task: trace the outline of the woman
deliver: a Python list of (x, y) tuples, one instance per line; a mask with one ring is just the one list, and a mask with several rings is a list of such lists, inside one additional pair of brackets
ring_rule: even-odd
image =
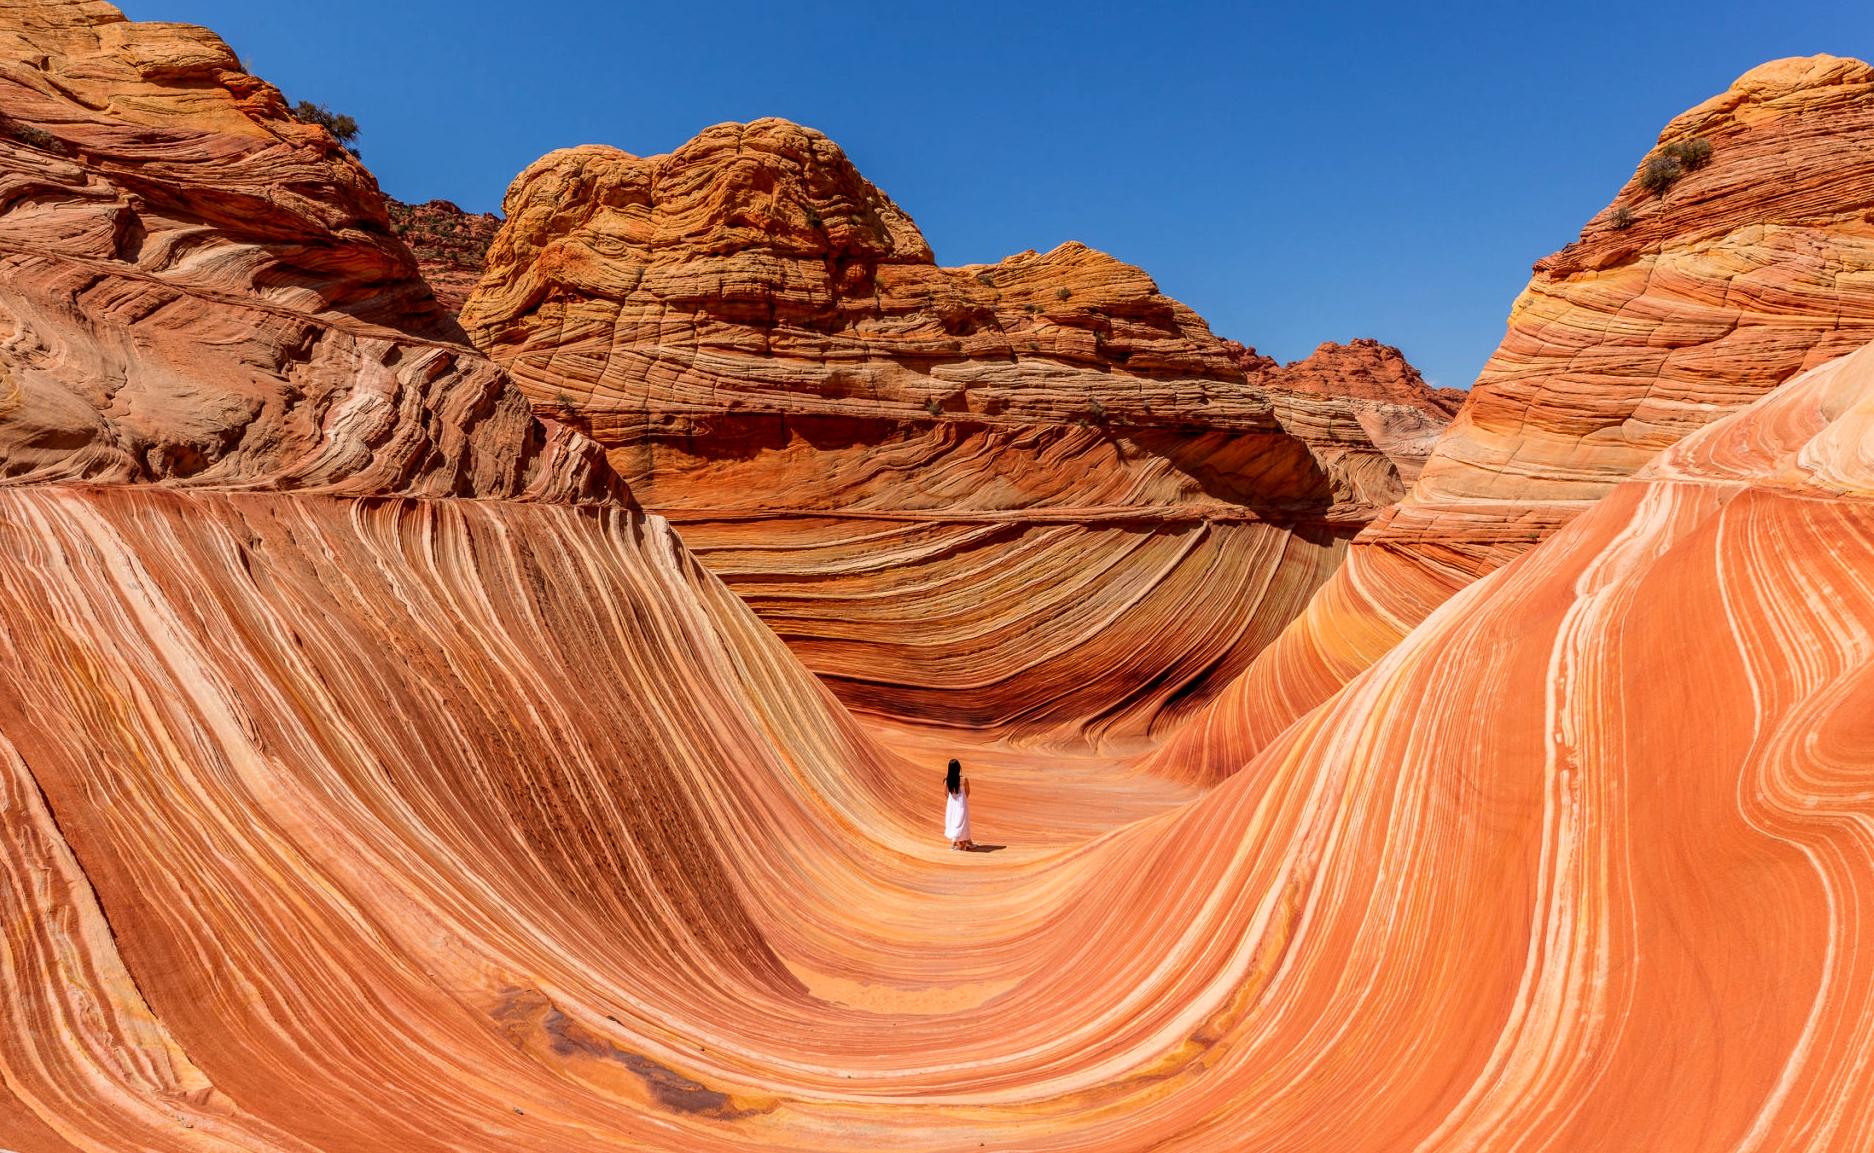
[(971, 837), (971, 827), (969, 809), (969, 781), (962, 777), (960, 762), (952, 758), (948, 763), (946, 783), (945, 835), (951, 842), (952, 850), (973, 851), (975, 846)]

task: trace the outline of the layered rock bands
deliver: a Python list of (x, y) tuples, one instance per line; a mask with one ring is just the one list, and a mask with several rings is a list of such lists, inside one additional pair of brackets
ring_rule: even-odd
[(1209, 781), (1234, 771), (1282, 730), (1369, 667), (1457, 591), (1549, 537), (1669, 445), (1764, 395), (1799, 373), (1874, 340), (1874, 71), (1859, 61), (1823, 56), (1772, 62), (1741, 77), (1727, 92), (1672, 120), (1628, 184), (1574, 243), (1536, 265), (1534, 278), (1513, 304), (1507, 334), (1406, 500), (1386, 511), (1354, 541), (1343, 564), (1301, 615), (1166, 755), (1165, 768)]
[[(970, 756), (980, 853), (952, 853), (938, 835), (940, 740), (856, 716), (613, 472), (608, 456), (651, 491), (700, 501), (708, 470), (743, 476), (707, 424), (745, 435), (783, 504), (847, 525), (787, 479), (791, 467), (891, 513), (1066, 513), (1087, 557), (1103, 557), (1088, 508), (1153, 541), (1152, 518), (1194, 514), (1280, 552), (1364, 520), (1399, 472), (1419, 404), (1337, 408), (1251, 380), (1275, 372), (1208, 338), (1173, 305), (1107, 334), (1164, 369), (1122, 406), (1127, 369), (1075, 361), (1108, 421), (1064, 425), (1047, 400), (1072, 330), (969, 376), (955, 417), (919, 416), (924, 369), (880, 367), (875, 453), (929, 461), (870, 469), (844, 439), (796, 445), (797, 418), (829, 437), (855, 404), (782, 356), (787, 388), (743, 379), (767, 409), (671, 409), (704, 447), (660, 434), (659, 413), (564, 405), (600, 439), (534, 419), (506, 372), (453, 338), (366, 175), (199, 29), (131, 24), (102, 2), (0, 3), (4, 308), (0, 527), (0, 1146), (23, 1153), (504, 1153), (666, 1150), (1866, 1150), (1874, 1139), (1874, 786), (1874, 350), (1827, 361), (1636, 463), (1592, 499), (1577, 475), (1527, 482), (1581, 509), (1463, 590), (1206, 791), (1119, 763), (991, 749)], [(997, 265), (998, 294), (1031, 264), (1118, 309), (1160, 300), (1113, 263), (1076, 250)], [(534, 354), (511, 356), (525, 387), (616, 396), (600, 363), (638, 345), (569, 342), (563, 385)], [(1196, 581), (1153, 643), (1189, 645), (1182, 618), (1239, 612)], [(1127, 655), (1088, 627), (1081, 672), (1096, 681)], [(668, 325), (744, 341), (751, 328), (672, 309)], [(568, 335), (585, 332), (585, 296), (553, 295)], [(672, 369), (659, 386), (687, 396), (707, 378)], [(1188, 427), (1154, 423), (1160, 409), (1215, 414)], [(686, 526), (732, 540), (721, 509)], [(1765, 75), (1849, 75), (1825, 60)], [(1200, 742), (1185, 781), (1220, 757)]]
[(1445, 405), (1395, 351), (1368, 341), (1327, 347), (1287, 369), (1223, 339), (1135, 268), (1077, 243), (980, 266), (940, 268), (915, 224), (820, 133), (775, 120), (713, 128), (670, 155), (642, 158), (604, 147), (552, 153), (515, 181), (483, 281), (461, 315), (471, 339), (509, 369), (540, 412), (577, 424), (602, 444), (639, 499), (680, 526), (686, 540), (850, 705), (878, 716), (1015, 736), (1126, 746), (1157, 735), (1250, 663), (1340, 562), (1346, 538), (1401, 495), (1447, 420)]

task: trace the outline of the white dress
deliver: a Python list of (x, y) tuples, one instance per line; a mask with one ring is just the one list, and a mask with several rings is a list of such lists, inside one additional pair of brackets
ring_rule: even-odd
[(971, 840), (971, 832), (968, 797), (962, 792), (946, 793), (945, 824), (945, 837), (952, 842)]

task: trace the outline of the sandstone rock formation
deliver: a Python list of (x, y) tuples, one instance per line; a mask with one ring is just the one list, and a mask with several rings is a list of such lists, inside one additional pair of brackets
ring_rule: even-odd
[(1353, 543), (1346, 563), (1316, 595), (1302, 616), (1199, 720), (1162, 762), (1206, 781), (1234, 771), (1284, 728), (1367, 668), (1459, 589), (1548, 537), (1666, 447), (1809, 368), (1874, 340), (1874, 69), (1858, 61), (1821, 56), (1768, 63), (1667, 125), (1651, 158), (1698, 140), (1709, 146), (1709, 160), (1656, 193), (1643, 180), (1646, 163), (1574, 244), (1537, 264), (1533, 280), (1512, 307), (1508, 332), (1408, 498), (1385, 513)]
[(1114, 876), (1165, 875), (1210, 828), (1235, 828), (1241, 855), (1194, 885), (1187, 874), (1160, 893), (1235, 893), (1243, 903), (1238, 963), (1249, 984), (1223, 1043), (1207, 1049), (1207, 1074), (1245, 1079), (1228, 1104), (1165, 1142), (1171, 1148), (1302, 1148), (1328, 1130), (1337, 1149), (1858, 1149), (1874, 1138), (1867, 1036), (1874, 960), (1856, 941), (1874, 909), (1868, 827), (1874, 797), (1874, 348), (1829, 364), (1676, 445), (1545, 541), (1467, 588), (1173, 823)]
[(618, 486), (587, 441), (561, 426), (541, 426), (501, 372), (448, 337), (453, 327), (420, 280), (408, 250), (392, 237), (376, 182), (323, 130), (292, 120), (277, 89), (243, 73), (228, 46), (198, 28), (127, 23), (105, 3), (9, 5), (0, 38), (0, 255), (9, 291), (0, 302), (0, 481), (160, 481), (176, 485), (446, 495), (614, 497)]
[[(917, 227), (824, 136), (780, 120), (714, 127), (671, 155), (643, 158), (597, 146), (551, 154), (515, 181), (485, 279), (461, 317), (474, 342), (510, 369), (539, 410), (591, 432), (646, 506), (676, 521), (688, 542), (848, 703), (882, 716), (1024, 735), (1126, 742), (1157, 732), (1248, 663), (1338, 562), (1345, 537), (1405, 491), (1445, 415), (1396, 351), (1368, 344), (1328, 348), (1288, 370), (1214, 335), (1191, 310), (1161, 294), (1144, 272), (1077, 243), (961, 269), (939, 268)], [(1338, 395), (1330, 385), (1343, 361), (1363, 373), (1358, 397)]]
[[(0, 183), (37, 188), (10, 211), (0, 307), (26, 320), (2, 353), (33, 399), (0, 409), (0, 443), (32, 464), (0, 488), (0, 1099), (0, 1147), (24, 1153), (598, 1153), (605, 1150), (1423, 1150), (1861, 1150), (1874, 1143), (1874, 957), (1859, 944), (1874, 911), (1874, 348), (1825, 365), (1671, 447), (1548, 540), (1477, 582), (1208, 794), (1106, 766), (1066, 781), (1049, 761), (1008, 752), (977, 780), (979, 835), (1008, 837), (1004, 852), (954, 855), (933, 835), (935, 771), (884, 748), (658, 518), (639, 511), (577, 434), (506, 422), (506, 378), (464, 347), (415, 335), (431, 309), (399, 249), (338, 211), (351, 187), (372, 220), (368, 184), (311, 186), (298, 242), (253, 241), (255, 205), (218, 222), (215, 163), (297, 167), (316, 138), (256, 146), (240, 120), (177, 120), (225, 105), (224, 46), (197, 29), (128, 23), (101, 2), (0, 3), (0, 39), (78, 107), (56, 113), (0, 85), (16, 140), (79, 131), (153, 158), (135, 165), (77, 146), (59, 180), (32, 185), (45, 162), (0, 146)], [(135, 456), (128, 432), (32, 440), (59, 388), (114, 431), (127, 413), (215, 413), (217, 397), (264, 396), (235, 435), (186, 474)], [(193, 245), (198, 261), (103, 253), (87, 238), (132, 182), (164, 246)], [(390, 353), (305, 368), (306, 342)], [(360, 397), (389, 395), (376, 422), (341, 418)], [(111, 365), (100, 401), (81, 370)], [(132, 463), (96, 470), (102, 443)]]
[(458, 314), (484, 273), (487, 251), (500, 226), (501, 218), (491, 213), (469, 213), (447, 200), (432, 200), (416, 206), (393, 201), (388, 204), (393, 232), (408, 245), (415, 257), (424, 280), (431, 286), (439, 303), (450, 312)]

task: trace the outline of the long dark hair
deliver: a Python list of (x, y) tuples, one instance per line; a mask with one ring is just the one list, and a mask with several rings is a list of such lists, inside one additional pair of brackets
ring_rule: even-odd
[(960, 762), (956, 759), (951, 759), (948, 763), (946, 778), (946, 791), (950, 794), (960, 793), (961, 788), (961, 769)]

